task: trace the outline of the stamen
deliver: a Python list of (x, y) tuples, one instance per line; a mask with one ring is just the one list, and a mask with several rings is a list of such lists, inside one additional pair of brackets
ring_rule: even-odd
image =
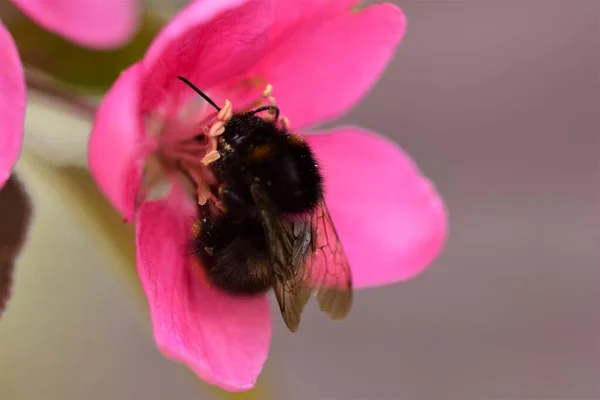
[(202, 171), (192, 167), (189, 165), (183, 164), (187, 171), (189, 175), (196, 185), (196, 192), (197, 196), (198, 204), (202, 206), (206, 205), (207, 201), (211, 198), (212, 194), (209, 186), (205, 179)]
[(273, 91), (273, 85), (269, 83), (268, 82), (265, 89), (262, 93), (259, 99), (258, 99), (253, 102), (248, 106), (244, 108), (244, 112), (249, 112), (255, 109), (264, 105), (264, 100), (267, 99), (270, 103), (271, 105), (275, 105), (274, 104), (275, 99), (273, 97), (272, 103), (271, 100), (271, 94)]
[(232, 112), (232, 106), (230, 101), (226, 99), (225, 104), (222, 109), (221, 109), (217, 115), (217, 120), (226, 122), (227, 121), (231, 118)]
[(263, 91), (262, 96), (264, 98), (265, 98), (269, 97), (272, 92), (273, 88), (274, 87), (270, 84), (267, 84), (266, 89)]
[(211, 189), (217, 183), (210, 168), (205, 168), (222, 157), (219, 148), (226, 152), (228, 145), (221, 136), (225, 131), (225, 126), (233, 115), (232, 102), (226, 99), (220, 111), (207, 116), (202, 113), (198, 103), (191, 100), (178, 109), (172, 108), (170, 113), (154, 112), (146, 116), (145, 123), (149, 139), (155, 139), (155, 146), (150, 150), (142, 179), (142, 185), (136, 205), (141, 205), (142, 201), (164, 198), (170, 191), (174, 182), (178, 181), (184, 191), (202, 206), (209, 205), (223, 212), (227, 211), (218, 196)]
[(224, 122), (220, 120), (216, 122), (210, 127), (210, 128), (208, 132), (208, 136), (212, 138), (219, 136), (224, 133), (225, 129), (225, 122)]
[[(270, 105), (275, 106), (276, 102), (276, 99), (274, 97), (270, 96), (269, 95), (268, 100)], [(270, 115), (274, 115), (275, 114), (275, 110), (274, 109), (270, 109), (269, 112)]]
[(222, 203), (212, 192), (209, 184), (206, 178), (201, 170), (189, 169), (188, 171), (189, 175), (196, 184), (197, 186), (197, 191), (198, 203), (201, 207), (207, 204), (209, 200), (218, 208), (221, 212), (226, 213), (226, 209)]
[(287, 117), (283, 116), (280, 119), (281, 124), (282, 126), (285, 130), (289, 130), (290, 125), (289, 120)]
[(220, 157), (220, 153), (216, 150), (212, 150), (204, 156), (201, 162), (205, 165), (207, 166), (211, 163), (219, 159)]

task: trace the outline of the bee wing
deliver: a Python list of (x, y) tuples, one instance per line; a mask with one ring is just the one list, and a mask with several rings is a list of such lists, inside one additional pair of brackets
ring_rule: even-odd
[(300, 280), (297, 284), (291, 286), (289, 280), (285, 281), (278, 276), (275, 276), (273, 288), (278, 302), (283, 319), (286, 325), (290, 331), (295, 332), (297, 331), (300, 323), (302, 311), (310, 298), (312, 293), (311, 289)]
[(279, 218), (270, 211), (268, 200), (264, 196), (256, 184), (251, 190), (253, 196), (258, 206), (259, 216), (264, 229), (269, 246), (273, 272), (273, 288), (285, 323), (289, 330), (295, 333), (298, 328), (302, 311), (312, 294), (310, 286), (305, 278), (304, 260), (311, 241), (311, 232), (310, 225), (306, 221), (292, 222)]
[(276, 230), (280, 232), (286, 232), (288, 246), (288, 250), (284, 251), (288, 267), (283, 270), (283, 274), (276, 273), (274, 288), (285, 323), (292, 332), (296, 332), (299, 326), (301, 313), (313, 292), (321, 310), (334, 320), (340, 320), (346, 317), (351, 308), (353, 296), (352, 279), (348, 260), (345, 254), (325, 203), (320, 203), (307, 219), (294, 221), (288, 228), (285, 222), (279, 221), (282, 227)]
[(289, 221), (274, 216), (270, 211), (268, 203), (258, 188), (254, 186), (252, 193), (258, 205), (261, 218), (270, 248), (274, 274), (274, 290), (284, 320), (288, 328), (293, 332), (297, 332), (302, 311), (313, 293), (321, 310), (335, 320), (343, 319), (349, 312), (352, 302), (352, 284), (349, 264), (344, 252), (325, 204), (321, 202), (307, 218)]
[(348, 260), (344, 252), (326, 204), (322, 201), (311, 215), (311, 226), (313, 230), (311, 244), (311, 252), (306, 260), (304, 274), (310, 281), (320, 309), (327, 314), (334, 320), (339, 320), (345, 318), (351, 309), (353, 295), (352, 278)]

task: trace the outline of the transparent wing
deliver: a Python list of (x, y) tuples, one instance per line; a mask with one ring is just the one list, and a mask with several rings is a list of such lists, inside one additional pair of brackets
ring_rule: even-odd
[(290, 286), (289, 282), (276, 277), (274, 280), (273, 288), (279, 305), (283, 320), (290, 331), (295, 332), (298, 330), (301, 318), (301, 314), (304, 308), (311, 296), (311, 289), (300, 281), (300, 284)]
[(311, 225), (313, 230), (311, 244), (311, 251), (306, 260), (304, 271), (305, 279), (310, 281), (320, 309), (336, 321), (345, 318), (351, 309), (353, 294), (351, 271), (348, 260), (345, 254), (325, 203), (320, 203), (311, 216)]
[(305, 280), (304, 263), (311, 244), (311, 232), (310, 225), (304, 220), (293, 222), (275, 216), (270, 210), (268, 199), (265, 198), (259, 187), (255, 185), (251, 191), (259, 209), (259, 217), (263, 226), (270, 251), (270, 255), (273, 272), (273, 287), (280, 309), (283, 318), (286, 325), (292, 332), (296, 332), (298, 328), (302, 311), (311, 296), (311, 289)]
[(274, 289), (285, 323), (292, 332), (296, 332), (299, 326), (301, 313), (311, 296), (315, 294), (317, 302), (321, 310), (334, 320), (340, 320), (346, 317), (351, 309), (353, 296), (352, 279), (348, 260), (344, 252), (326, 205), (322, 202), (307, 219), (295, 221), (290, 227), (286, 227), (280, 231), (285, 231), (290, 246), (285, 255), (288, 265), (284, 273), (275, 275)]
[(343, 319), (349, 312), (352, 302), (352, 280), (348, 261), (343, 250), (325, 203), (319, 204), (313, 213), (306, 217), (291, 221), (276, 216), (271, 213), (267, 201), (258, 189), (254, 187), (253, 195), (259, 205), (261, 218), (269, 244), (273, 268), (273, 287), (285, 323), (292, 332), (296, 332), (299, 326), (302, 311), (313, 293), (321, 310), (335, 320)]

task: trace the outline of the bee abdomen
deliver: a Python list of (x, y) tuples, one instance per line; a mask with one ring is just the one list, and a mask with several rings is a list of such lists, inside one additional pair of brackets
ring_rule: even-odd
[(221, 289), (231, 293), (252, 295), (268, 291), (272, 285), (272, 275), (269, 263), (265, 260), (261, 260), (241, 247), (247, 246), (243, 243), (240, 243), (243, 239), (237, 239), (229, 245), (208, 259), (205, 258), (205, 266), (210, 282)]
[(268, 291), (272, 285), (272, 273), (263, 229), (259, 222), (250, 219), (239, 221), (225, 217), (211, 224), (207, 224), (197, 237), (195, 244), (195, 253), (201, 259), (210, 282), (217, 287), (230, 293), (250, 295)]

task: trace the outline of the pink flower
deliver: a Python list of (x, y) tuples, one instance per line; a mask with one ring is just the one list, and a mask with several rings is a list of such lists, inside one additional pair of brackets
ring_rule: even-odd
[(0, 65), (0, 190), (11, 175), (11, 171), (19, 156), (23, 137), (26, 102), (26, 89), (22, 64), (15, 44), (9, 32), (0, 21), (0, 54), (2, 61)]
[(98, 48), (113, 48), (124, 44), (134, 35), (137, 25), (137, 0), (11, 0), (15, 5), (44, 28), (73, 42), (87, 47)]
[[(44, 27), (77, 43), (91, 47), (106, 48), (124, 44), (134, 33), (137, 23), (137, 0), (110, 0), (81, 2), (69, 0), (11, 0), (21, 9)], [(26, 103), (26, 87), (23, 67), (14, 40), (4, 25), (0, 21), (0, 48), (2, 59), (0, 66), (0, 189), (11, 175), (11, 171), (19, 156), (23, 137)]]
[[(208, 107), (190, 114), (199, 97), (177, 79), (178, 74), (188, 78), (220, 104), (229, 99), (238, 111), (251, 106), (269, 82), (279, 107), (289, 117), (292, 131), (299, 132), (310, 126), (339, 116), (360, 100), (386, 67), (405, 31), (405, 17), (399, 9), (391, 4), (378, 4), (359, 11), (353, 10), (354, 0), (313, 1), (309, 0), (198, 0), (179, 13), (155, 39), (143, 60), (123, 72), (103, 101), (96, 118), (90, 142), (89, 163), (98, 185), (127, 220), (134, 219), (136, 199), (144, 171), (157, 171), (156, 154), (169, 158), (183, 141), (202, 132), (201, 121), (211, 112)], [(266, 295), (249, 298), (232, 297), (209, 286), (185, 245), (192, 237), (193, 202), (176, 184), (163, 200), (142, 203), (137, 216), (137, 269), (148, 300), (156, 343), (167, 356), (186, 363), (205, 380), (234, 392), (252, 388), (267, 356), (271, 333), (271, 313)], [(350, 261), (355, 289), (403, 281), (422, 272), (440, 252), (446, 235), (445, 207), (429, 181), (422, 176), (412, 160), (397, 146), (379, 135), (354, 127), (344, 127), (305, 136), (322, 165), (325, 177), (326, 201)]]

